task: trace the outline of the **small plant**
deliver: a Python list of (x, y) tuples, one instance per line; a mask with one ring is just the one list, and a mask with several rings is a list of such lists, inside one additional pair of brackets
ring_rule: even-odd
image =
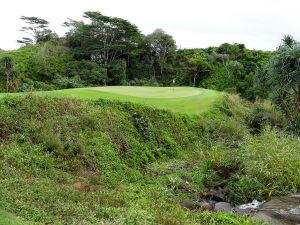
[(149, 123), (144, 116), (143, 116), (138, 113), (134, 113), (132, 117), (133, 117), (135, 126), (142, 135), (146, 140), (150, 140), (152, 137), (152, 133), (149, 126)]

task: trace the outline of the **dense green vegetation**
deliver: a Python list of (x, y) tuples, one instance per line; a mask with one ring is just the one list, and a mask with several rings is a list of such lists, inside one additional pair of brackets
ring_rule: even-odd
[(289, 127), (299, 133), (300, 133), (300, 67), (299, 63), (300, 55), (300, 43), (294, 40), (291, 36), (288, 35), (284, 37), (282, 44), (278, 48), (275, 55), (271, 59), (271, 60), (258, 71), (258, 75), (261, 85), (265, 91), (263, 94), (265, 97), (269, 95), (273, 101), (280, 109), (284, 111), (289, 121)]
[[(62, 97), (68, 96), (89, 99), (98, 99), (98, 98), (137, 103), (161, 109), (165, 109), (190, 115), (199, 114), (205, 111), (221, 98), (222, 94), (216, 91), (211, 90), (187, 87), (143, 87), (121, 86), (108, 86), (104, 87), (84, 88), (68, 89), (53, 91), (37, 92), (34, 94)], [(26, 93), (10, 94), (0, 93), (0, 96), (23, 95)]]
[(189, 86), (220, 90), (228, 90), (238, 93), (253, 101), (261, 89), (255, 83), (255, 76), (256, 70), (269, 60), (273, 53), (256, 50), (249, 50), (242, 44), (223, 44), (218, 47), (212, 47), (204, 49), (178, 49), (172, 36), (159, 29), (148, 35), (143, 35), (135, 25), (124, 19), (105, 16), (98, 12), (87, 12), (83, 15), (89, 22), (70, 20), (64, 24), (70, 29), (64, 37), (59, 37), (52, 31), (48, 29), (48, 22), (42, 19), (34, 17), (21, 17), (26, 23), (23, 31), (30, 31), (31, 35), (22, 38), (19, 42), (25, 46), (17, 50), (0, 52), (0, 58), (11, 57), (13, 72), (1, 63), (0, 76), (0, 92), (10, 92), (36, 90), (48, 90), (89, 86), (110, 85), (171, 86)]
[(294, 192), (300, 185), (300, 169), (299, 140), (291, 135), (286, 135), (282, 130), (285, 126), (284, 116), (278, 112), (268, 103), (249, 103), (236, 96), (226, 96), (209, 110), (199, 115), (191, 116), (176, 114), (130, 103), (124, 103), (102, 99), (86, 100), (27, 95), (18, 97), (8, 96), (0, 99), (0, 163), (1, 171), (0, 208), (27, 220), (45, 224), (97, 224), (110, 223), (133, 224), (236, 224), (260, 224), (247, 217), (243, 217), (233, 214), (215, 213), (198, 210), (190, 211), (182, 207), (179, 202), (186, 199), (197, 202), (210, 188), (223, 187), (234, 203), (243, 203), (253, 199), (265, 199), (270, 196)]
[(70, 29), (62, 38), (50, 29), (48, 21), (35, 17), (21, 17), (25, 24), (22, 29), (27, 34), (18, 41), (24, 45), (16, 50), (0, 51), (0, 179), (0, 224), (166, 224), (225, 224), (263, 224), (246, 216), (233, 213), (213, 212), (202, 207), (203, 200), (214, 191), (221, 190), (231, 204), (237, 205), (257, 199), (264, 200), (276, 195), (283, 195), (295, 192), (300, 189), (300, 73), (300, 44), (290, 36), (286, 36), (275, 52), (249, 50), (242, 44), (228, 44), (202, 49), (178, 49), (172, 36), (159, 29), (148, 35), (143, 35), (135, 25), (124, 19), (105, 16), (98, 12), (84, 12), (85, 21), (68, 20), (64, 25)]

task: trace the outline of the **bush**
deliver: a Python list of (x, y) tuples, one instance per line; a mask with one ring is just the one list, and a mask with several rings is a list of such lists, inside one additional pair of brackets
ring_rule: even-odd
[(258, 200), (263, 200), (262, 195), (261, 197), (260, 191), (264, 188), (264, 184), (263, 184), (256, 178), (248, 175), (234, 174), (230, 179), (229, 183), (227, 185), (227, 190), (229, 199), (237, 204), (241, 204), (251, 202), (255, 199)]
[(80, 61), (72, 61), (67, 64), (65, 73), (66, 79), (74, 80), (78, 80), (81, 86), (84, 85), (86, 86), (91, 85), (105, 85), (107, 81), (107, 70), (98, 65), (97, 63), (86, 60), (82, 60)]
[(82, 81), (79, 76), (75, 76), (71, 78), (65, 77), (61, 77), (61, 76), (59, 77), (53, 81), (53, 82), (58, 89), (76, 88), (79, 88), (84, 86)]
[(55, 86), (52, 84), (48, 84), (44, 82), (39, 81), (25, 80), (27, 81), (23, 82), (21, 86), (19, 91), (24, 92), (29, 92), (30, 90), (37, 91), (50, 91), (55, 89)]
[(242, 149), (242, 153), (244, 157), (244, 173), (248, 174), (252, 177), (254, 177), (263, 185), (261, 189), (259, 189), (259, 197), (264, 199), (274, 195), (284, 195), (296, 191), (300, 186), (300, 156), (299, 152), (300, 146), (300, 141), (292, 136), (288, 136), (283, 133), (278, 133), (269, 129), (265, 129), (260, 138), (250, 138), (247, 143)]
[(283, 129), (287, 127), (287, 121), (284, 115), (280, 111), (276, 110), (272, 104), (268, 101), (263, 101), (265, 102), (257, 102), (253, 105), (252, 110), (249, 115), (247, 119), (249, 128), (250, 128), (253, 133), (260, 133), (263, 129), (264, 127), (269, 126), (272, 128), (279, 129)]

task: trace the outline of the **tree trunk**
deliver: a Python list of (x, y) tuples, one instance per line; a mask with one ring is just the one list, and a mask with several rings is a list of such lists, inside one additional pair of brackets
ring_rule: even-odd
[(196, 80), (197, 74), (198, 73), (194, 74), (193, 81), (193, 86), (196, 87)]
[(299, 85), (297, 93), (297, 114), (300, 115), (300, 85)]
[(280, 92), (278, 92), (278, 95), (280, 99), (280, 103), (281, 103), (284, 109), (283, 109), (289, 122), (293, 121), (294, 118), (292, 113), (291, 113), (289, 108), (285, 100), (284, 99), (283, 94)]
[(163, 75), (163, 69), (164, 69), (163, 65), (160, 65), (160, 75)]
[(8, 94), (9, 86), (9, 76), (10, 75), (6, 74), (6, 91)]

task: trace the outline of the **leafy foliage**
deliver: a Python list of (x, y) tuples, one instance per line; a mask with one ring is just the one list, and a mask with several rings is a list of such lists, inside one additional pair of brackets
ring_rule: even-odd
[(268, 90), (268, 93), (272, 94), (274, 102), (285, 112), (288, 119), (290, 123), (290, 127), (293, 129), (299, 130), (300, 106), (300, 67), (299, 63), (300, 57), (300, 44), (296, 41), (290, 36), (285, 36), (282, 43), (278, 48), (274, 57), (259, 71), (257, 76), (259, 81), (265, 89)]
[(21, 32), (22, 31), (30, 35), (29, 37), (24, 37), (20, 40), (17, 40), (17, 42), (26, 45), (34, 44), (48, 41), (52, 39), (57, 38), (57, 34), (53, 33), (48, 27), (49, 26), (49, 22), (44, 19), (32, 16), (30, 17), (22, 16), (21, 19), (22, 20), (28, 25), (21, 28)]

